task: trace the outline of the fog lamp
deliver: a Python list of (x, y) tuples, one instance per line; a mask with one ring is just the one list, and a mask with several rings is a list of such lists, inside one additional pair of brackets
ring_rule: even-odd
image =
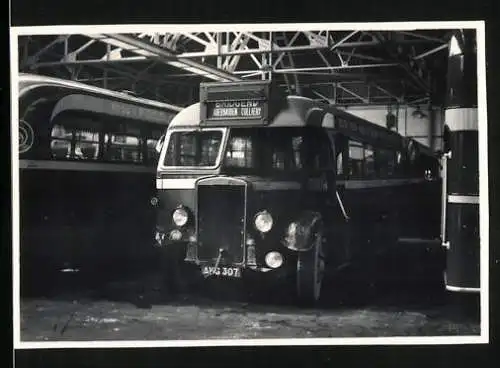
[(180, 230), (176, 229), (175, 229), (170, 232), (169, 237), (171, 240), (176, 241), (180, 240), (182, 237), (182, 233)]
[(283, 263), (283, 257), (281, 253), (274, 251), (267, 253), (265, 257), (265, 263), (271, 268), (276, 269), (274, 268), (279, 268)]

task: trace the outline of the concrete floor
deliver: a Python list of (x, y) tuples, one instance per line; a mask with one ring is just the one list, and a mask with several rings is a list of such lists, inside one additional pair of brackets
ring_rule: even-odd
[(172, 297), (162, 292), (158, 273), (141, 274), (85, 286), (81, 279), (77, 282), (75, 276), (61, 275), (58, 286), (49, 293), (40, 292), (36, 295), (23, 295), (21, 299), (21, 340), (26, 341), (53, 341), (225, 339), (278, 338), (411, 336), (478, 335), (480, 331), (476, 300), (468, 299), (465, 303), (442, 290), (438, 273), (431, 268), (421, 268), (422, 262), (401, 254), (398, 258), (362, 265), (326, 280), (324, 296), (319, 306), (313, 309), (297, 308), (287, 298), (287, 290), (270, 284), (256, 283), (262, 287), (253, 298), (241, 284), (222, 285), (214, 280), (208, 282), (201, 292), (180, 297)]

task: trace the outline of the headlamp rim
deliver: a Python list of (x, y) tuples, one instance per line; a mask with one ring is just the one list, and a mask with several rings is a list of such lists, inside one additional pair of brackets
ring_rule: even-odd
[[(182, 227), (186, 225), (189, 221), (190, 217), (190, 213), (187, 207), (183, 206), (184, 205), (179, 205), (172, 211), (171, 216), (173, 222), (175, 226), (180, 227)], [(181, 212), (182, 210), (185, 215), (185, 222), (181, 224), (176, 223), (175, 218), (174, 219), (175, 214)]]
[[(274, 219), (270, 212), (268, 210), (264, 209), (257, 212), (254, 216), (253, 220), (253, 224), (256, 230), (262, 233), (267, 233), (272, 230), (272, 229), (274, 226)], [(269, 229), (264, 231), (260, 229), (259, 228), (257, 225), (257, 218), (260, 216), (262, 216), (265, 215), (269, 216), (270, 220), (270, 225)]]

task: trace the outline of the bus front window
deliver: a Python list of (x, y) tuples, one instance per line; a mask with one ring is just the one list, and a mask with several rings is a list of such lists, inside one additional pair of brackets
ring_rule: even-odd
[(245, 128), (238, 128), (236, 129), (231, 129), (224, 157), (224, 167), (230, 170), (239, 169), (259, 172), (280, 171), (293, 171), (302, 169), (304, 167), (305, 153), (303, 130), (291, 128), (265, 128), (261, 129)]
[(222, 130), (206, 130), (202, 131), (173, 131), (170, 135), (164, 162), (164, 166), (177, 167), (212, 167), (217, 165), (217, 159), (221, 146), (223, 135)]

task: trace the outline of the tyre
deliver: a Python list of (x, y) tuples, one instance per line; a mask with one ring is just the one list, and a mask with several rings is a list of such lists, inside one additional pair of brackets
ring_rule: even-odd
[(312, 248), (308, 251), (298, 253), (296, 276), (296, 288), (297, 298), (300, 305), (309, 306), (314, 306), (319, 300), (321, 295), (321, 291), (325, 270), (325, 259), (323, 241), (324, 240), (322, 231), (316, 231), (313, 235), (311, 240), (313, 243)]

